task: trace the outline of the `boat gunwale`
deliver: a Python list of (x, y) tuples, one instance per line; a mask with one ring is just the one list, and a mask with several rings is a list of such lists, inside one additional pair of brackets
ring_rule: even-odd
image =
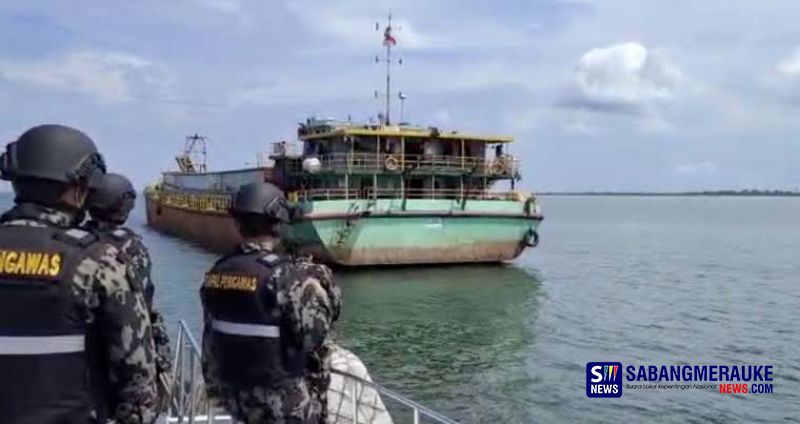
[(240, 173), (252, 171), (263, 170), (270, 170), (274, 168), (266, 166), (258, 166), (256, 167), (242, 168), (230, 170), (203, 172), (193, 172), (171, 171), (163, 171), (161, 175), (178, 175), (182, 176), (201, 175), (208, 175), (231, 174)]
[[(401, 218), (410, 217), (441, 217), (464, 218), (501, 218), (524, 219), (536, 221), (544, 221), (544, 216), (540, 214), (528, 215), (521, 213), (513, 213), (481, 211), (463, 211), (443, 210), (439, 211), (431, 210), (420, 210), (416, 211), (399, 211), (371, 212), (365, 215), (364, 213), (341, 213), (337, 212), (327, 213), (310, 213), (303, 216), (300, 220), (308, 220), (312, 221), (319, 220), (348, 219), (370, 217), (384, 218), (391, 217)], [(221, 211), (192, 209), (158, 201), (157, 199), (149, 198), (147, 199), (156, 203), (157, 206), (167, 207), (179, 210), (206, 215), (213, 215), (225, 217), (231, 217), (229, 213)]]

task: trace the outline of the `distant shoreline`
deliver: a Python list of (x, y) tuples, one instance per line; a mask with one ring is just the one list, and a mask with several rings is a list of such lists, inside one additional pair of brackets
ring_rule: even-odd
[(738, 191), (732, 190), (721, 190), (717, 191), (700, 191), (678, 192), (599, 192), (595, 191), (585, 192), (540, 192), (536, 195), (563, 196), (639, 196), (643, 197), (690, 196), (717, 197), (800, 197), (800, 192), (796, 191), (772, 190), (742, 190)]

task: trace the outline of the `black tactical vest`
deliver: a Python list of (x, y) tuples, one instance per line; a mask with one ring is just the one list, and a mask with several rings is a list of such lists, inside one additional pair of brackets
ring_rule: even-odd
[(13, 226), (0, 226), (0, 422), (9, 424), (88, 423), (92, 407), (86, 335), (85, 310), (71, 289), (78, 264), (96, 251), (99, 245), (97, 236), (82, 230), (47, 227)]
[(211, 359), (216, 361), (224, 383), (239, 388), (270, 385), (287, 379), (301, 377), (306, 369), (306, 359), (298, 343), (293, 339), (285, 322), (285, 318), (277, 304), (277, 292), (286, 288), (276, 287), (277, 281), (273, 281), (272, 274), (274, 267), (286, 261), (283, 257), (267, 252), (255, 252), (246, 254), (241, 253), (223, 258), (207, 273), (201, 292), (201, 297), (204, 309), (211, 319), (211, 336), (218, 357)]

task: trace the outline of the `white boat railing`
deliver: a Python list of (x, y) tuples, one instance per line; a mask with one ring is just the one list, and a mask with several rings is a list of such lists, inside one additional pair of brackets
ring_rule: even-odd
[(166, 418), (165, 423), (185, 423), (189, 424), (200, 423), (232, 423), (231, 417), (213, 406), (206, 398), (202, 376), (200, 346), (184, 320), (179, 320), (172, 367), (172, 380), (162, 379), (161, 383), (166, 398), (164, 414)]
[[(202, 423), (231, 424), (235, 422), (230, 415), (212, 405), (205, 396), (201, 365), (201, 351), (200, 346), (184, 320), (179, 320), (172, 372), (173, 379), (162, 379), (161, 384), (165, 396), (163, 416), (159, 423), (198, 424)], [(352, 416), (336, 421), (341, 424), (354, 423), (366, 423), (365, 417), (359, 417), (360, 398), (359, 393), (363, 393), (364, 388), (375, 390), (381, 396), (407, 408), (411, 415), (413, 424), (428, 422), (444, 424), (458, 424), (457, 422), (398, 393), (368, 380), (344, 371), (333, 369), (332, 372), (342, 377), (345, 385), (351, 388), (348, 398), (352, 408)]]

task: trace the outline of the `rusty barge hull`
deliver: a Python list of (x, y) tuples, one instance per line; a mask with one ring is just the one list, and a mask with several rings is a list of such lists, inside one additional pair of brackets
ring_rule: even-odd
[(206, 249), (219, 253), (228, 253), (238, 244), (241, 239), (232, 217), (215, 212), (209, 212), (195, 211), (160, 203), (146, 196), (146, 209), (148, 225), (160, 232), (192, 242)]

